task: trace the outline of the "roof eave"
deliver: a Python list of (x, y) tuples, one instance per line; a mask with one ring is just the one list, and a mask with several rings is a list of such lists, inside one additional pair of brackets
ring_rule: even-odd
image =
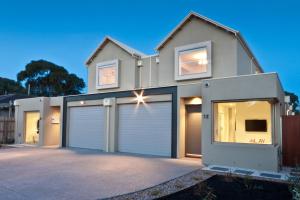
[(263, 74), (264, 72), (264, 71), (260, 64), (254, 55), (254, 54), (249, 47), (249, 46), (239, 31), (238, 33), (237, 31), (236, 36), (237, 38), (241, 43), (243, 47), (248, 54), (253, 60), (256, 65), (260, 70)]
[(116, 42), (115, 43), (114, 39), (110, 38), (109, 36), (105, 36), (105, 37), (100, 44), (93, 53), (89, 57), (86, 61), (85, 63), (86, 67), (89, 67), (90, 62), (91, 63), (98, 53), (103, 47), (107, 41), (109, 41), (113, 43), (122, 49), (126, 52), (131, 56), (138, 59), (142, 56), (136, 53), (132, 53), (128, 51), (128, 50), (124, 48)]
[(175, 33), (181, 29), (181, 27), (193, 17), (195, 17), (199, 19), (209, 23), (217, 27), (225, 30), (229, 32), (234, 34), (238, 33), (238, 31), (224, 25), (220, 23), (210, 19), (197, 13), (192, 11), (167, 35), (158, 45), (155, 49), (157, 51), (158, 51), (172, 38)]
[(87, 68), (89, 65), (93, 60), (96, 56), (96, 55), (101, 49), (101, 48), (106, 41), (107, 40), (109, 40), (109, 37), (107, 36), (105, 36), (101, 43), (99, 45), (88, 58), (85, 62)]

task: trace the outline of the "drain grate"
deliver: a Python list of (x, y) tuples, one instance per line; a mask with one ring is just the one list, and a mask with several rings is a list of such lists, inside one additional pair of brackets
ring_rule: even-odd
[(264, 177), (271, 178), (281, 179), (281, 175), (268, 173), (260, 173), (260, 176)]
[(223, 171), (224, 172), (229, 171), (229, 169), (224, 167), (211, 167), (212, 170)]
[(254, 172), (253, 171), (243, 170), (238, 169), (234, 171), (236, 173), (246, 175), (252, 175)]

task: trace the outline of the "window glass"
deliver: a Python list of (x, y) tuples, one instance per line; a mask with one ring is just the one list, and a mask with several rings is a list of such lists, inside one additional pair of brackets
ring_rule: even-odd
[(208, 56), (207, 49), (205, 48), (198, 48), (198, 49), (183, 51), (179, 52), (179, 74), (182, 75), (186, 75), (203, 73), (207, 72), (208, 64)]
[(111, 66), (107, 66), (99, 68), (98, 71), (98, 77), (99, 75), (98, 83), (100, 86), (107, 85), (111, 85), (116, 83), (116, 75), (117, 71), (116, 66), (112, 65)]
[(257, 144), (272, 144), (272, 104), (267, 101), (247, 101), (245, 102), (234, 102), (218, 103), (214, 103), (214, 141), (217, 142), (242, 143)]

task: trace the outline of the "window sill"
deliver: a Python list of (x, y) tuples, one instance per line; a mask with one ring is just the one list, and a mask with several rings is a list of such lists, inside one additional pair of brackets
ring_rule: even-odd
[(204, 74), (198, 74), (184, 75), (180, 75), (175, 77), (175, 80), (178, 81), (192, 80), (197, 79), (205, 79), (213, 77), (210, 75), (212, 74), (206, 73), (202, 73)]
[(214, 142), (211, 144), (218, 146), (223, 146), (238, 147), (254, 148), (274, 148), (278, 145), (270, 144), (257, 144), (241, 143), (232, 143), (218, 142)]
[(120, 86), (113, 84), (115, 85), (110, 85), (96, 86), (97, 91), (98, 90), (107, 89), (112, 89), (117, 88)]

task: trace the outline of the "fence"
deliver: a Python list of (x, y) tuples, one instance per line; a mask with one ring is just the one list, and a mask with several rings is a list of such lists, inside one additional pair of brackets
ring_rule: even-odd
[(14, 118), (2, 118), (4, 117), (0, 118), (0, 144), (4, 144), (13, 143), (14, 141), (14, 134), (15, 122)]
[(282, 149), (283, 161), (283, 165), (291, 167), (300, 166), (300, 115), (296, 115), (298, 116), (283, 116), (282, 119)]

